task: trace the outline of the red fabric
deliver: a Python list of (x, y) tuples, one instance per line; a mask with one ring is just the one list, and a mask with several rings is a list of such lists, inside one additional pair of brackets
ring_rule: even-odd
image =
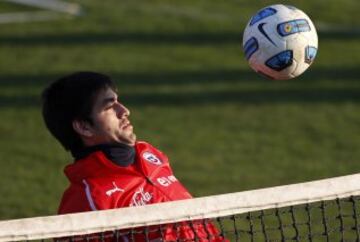
[[(143, 205), (177, 200), (193, 198), (185, 187), (176, 179), (168, 162), (167, 156), (146, 142), (137, 142), (135, 146), (136, 152), (136, 158), (134, 164), (127, 167), (121, 167), (108, 160), (104, 154), (100, 151), (95, 152), (83, 159), (79, 160), (65, 168), (65, 173), (70, 181), (70, 185), (64, 193), (58, 212), (61, 214), (100, 210)], [(197, 240), (202, 242), (209, 241), (215, 242), (220, 241), (226, 241), (221, 237), (217, 236), (217, 229), (210, 223), (206, 222), (206, 227), (200, 221), (194, 228), (184, 223), (180, 226), (166, 225), (163, 233), (156, 232), (149, 234), (150, 239), (162, 239), (158, 241), (173, 241), (180, 240), (194, 241), (194, 234), (203, 239)], [(144, 235), (135, 235), (135, 241), (144, 241)], [(208, 240), (208, 233), (212, 239)]]

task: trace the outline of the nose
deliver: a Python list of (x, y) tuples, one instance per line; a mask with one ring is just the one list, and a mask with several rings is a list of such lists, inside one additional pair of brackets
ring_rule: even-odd
[(123, 104), (119, 103), (117, 103), (117, 114), (118, 118), (121, 118), (119, 119), (130, 116), (130, 112), (129, 109), (126, 108)]

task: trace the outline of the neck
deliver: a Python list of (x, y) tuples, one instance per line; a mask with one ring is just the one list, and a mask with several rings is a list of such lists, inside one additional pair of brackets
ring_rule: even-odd
[(124, 167), (128, 166), (134, 163), (135, 157), (135, 150), (134, 146), (131, 146), (123, 144), (99, 144), (101, 145), (89, 146), (76, 151), (72, 151), (72, 154), (76, 161), (84, 158), (94, 152), (98, 151), (102, 151), (109, 160), (118, 165)]

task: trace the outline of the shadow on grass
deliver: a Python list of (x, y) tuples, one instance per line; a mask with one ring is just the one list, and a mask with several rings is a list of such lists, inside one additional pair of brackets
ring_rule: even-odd
[(126, 95), (122, 97), (126, 104), (133, 106), (152, 105), (174, 106), (179, 105), (205, 105), (213, 103), (237, 103), (258, 104), (281, 103), (287, 103), (291, 102), (300, 103), (311, 103), (324, 102), (331, 103), (351, 101), (356, 102), (360, 102), (360, 90), (355, 90), (350, 88), (346, 89), (341, 89), (335, 90), (334, 89), (316, 89), (306, 90), (302, 89), (286, 90), (256, 90), (248, 91), (236, 90), (209, 92), (174, 94), (153, 94), (153, 93), (137, 95)]
[[(302, 103), (307, 104), (323, 102), (326, 103), (353, 102), (360, 102), (360, 89), (347, 88), (335, 89), (328, 88), (314, 89), (303, 89), (299, 88), (289, 90), (285, 89), (279, 90), (244, 90), (208, 91), (189, 93), (157, 93), (149, 88), (149, 93), (133, 94), (125, 94), (120, 96), (125, 105), (132, 106), (147, 106), (151, 105), (162, 106), (209, 105), (207, 104), (232, 103), (260, 104), (279, 103)], [(19, 96), (4, 97), (0, 96), (0, 108), (19, 108), (40, 107), (40, 97), (33, 95)]]
[[(141, 72), (116, 72), (108, 73), (118, 84), (119, 88), (126, 87), (149, 86), (149, 88), (156, 88), (163, 85), (180, 86), (184, 86), (194, 84), (216, 84), (220, 82), (223, 84), (244, 83), (249, 84), (257, 82), (260, 86), (262, 83), (265, 85), (273, 82), (278, 83), (285, 83), (288, 85), (301, 85), (301, 83), (308, 85), (312, 85), (319, 81), (336, 82), (344, 83), (358, 81), (360, 86), (360, 68), (315, 68), (313, 67), (301, 76), (293, 80), (285, 81), (277, 81), (271, 80), (257, 74), (248, 67), (247, 70), (235, 69), (202, 70), (194, 71), (149, 72), (147, 73)], [(70, 73), (58, 73), (56, 74), (41, 75), (31, 74), (9, 75), (0, 75), (0, 89), (8, 87), (17, 88), (37, 88), (41, 89), (51, 82)]]
[[(6, 35), (0, 36), (0, 44), (5, 45), (29, 45), (33, 46), (66, 45), (79, 45), (94, 44), (98, 45), (105, 44), (121, 44), (125, 43), (134, 44), (149, 44), (153, 45), (172, 44), (180, 44), (203, 45), (210, 44), (214, 45), (223, 44), (237, 44), (241, 45), (242, 41), (242, 31), (236, 32), (228, 31), (230, 32), (212, 32), (160, 33), (148, 33), (138, 32), (118, 33), (114, 32), (94, 33), (78, 33), (56, 34), (29, 34), (24, 36), (14, 35)], [(360, 39), (360, 31), (351, 32), (351, 31), (328, 30), (326, 31), (318, 31), (319, 38), (323, 40), (330, 39), (344, 40), (349, 39)]]
[[(354, 102), (360, 102), (360, 70), (356, 68), (340, 69), (313, 69), (299, 78), (294, 80), (278, 82), (264, 79), (250, 70), (246, 71), (238, 70), (223, 70), (157, 73), (116, 73), (110, 74), (117, 80), (119, 88), (130, 90), (133, 88), (134, 92), (128, 91), (122, 97), (123, 102), (130, 106), (161, 105), (166, 106), (189, 105), (205, 105), (211, 103), (241, 103), (258, 104), (295, 102), (304, 103), (327, 102), (332, 103), (349, 101)], [(40, 106), (40, 92), (49, 82), (63, 75), (58, 75), (18, 75), (0, 76), (0, 90), (6, 90), (6, 88), (19, 89), (19, 94), (11, 95), (0, 95), (0, 107), (31, 107)], [(183, 87), (189, 90), (189, 84), (199, 84), (203, 87), (201, 91), (184, 91)], [(164, 86), (174, 86), (179, 89), (172, 89), (168, 92), (162, 92)], [(229, 88), (216, 90), (216, 85), (220, 82)], [(140, 85), (145, 86), (146, 92), (136, 93)], [(32, 89), (35, 91), (24, 93), (24, 89)], [(320, 81), (325, 81), (320, 86), (315, 84)], [(235, 89), (230, 87), (236, 83)], [(35, 92), (39, 94), (30, 94)]]

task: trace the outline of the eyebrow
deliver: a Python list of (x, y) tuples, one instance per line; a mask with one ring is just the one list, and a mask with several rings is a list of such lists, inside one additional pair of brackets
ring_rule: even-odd
[(108, 97), (103, 99), (102, 102), (102, 107), (104, 107), (110, 103), (112, 103), (116, 101), (117, 99), (118, 98), (114, 96), (112, 97)]

